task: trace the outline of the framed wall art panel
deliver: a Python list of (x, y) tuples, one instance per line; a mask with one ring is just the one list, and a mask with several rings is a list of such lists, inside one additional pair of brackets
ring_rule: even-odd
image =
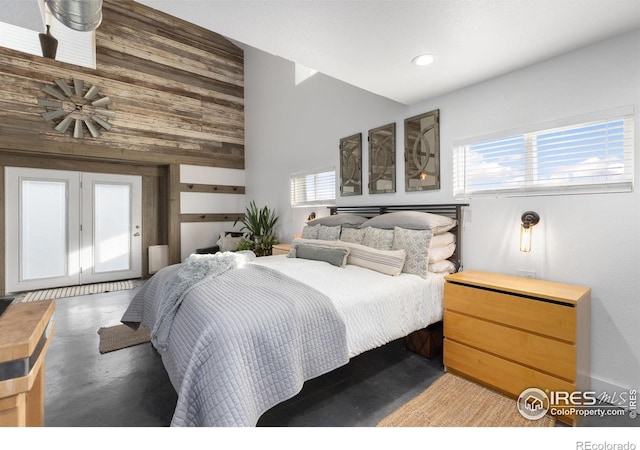
[(362, 195), (362, 134), (358, 133), (351, 136), (340, 139), (340, 196)]
[(439, 126), (439, 110), (436, 110), (406, 119), (404, 123), (405, 143), (404, 157), (405, 161), (405, 191), (411, 191), (435, 190), (440, 189), (440, 177)]
[(388, 193), (396, 193), (395, 139), (395, 132), (396, 128), (395, 123), (387, 125), (370, 130), (368, 134), (369, 144), (369, 194)]

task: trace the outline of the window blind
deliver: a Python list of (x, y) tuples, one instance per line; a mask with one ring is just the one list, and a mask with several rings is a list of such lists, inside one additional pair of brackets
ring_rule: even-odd
[(290, 181), (291, 193), (291, 207), (316, 206), (330, 206), (335, 205), (336, 192), (335, 169), (331, 168), (310, 172), (300, 173), (291, 175)]
[(574, 193), (623, 192), (631, 191), (633, 186), (634, 118), (632, 113), (605, 119), (576, 123), (524, 133), (486, 139), (479, 139), (454, 146), (454, 194), (455, 198), (489, 195), (548, 195)]
[[(55, 19), (51, 20), (50, 32), (58, 41), (58, 46), (55, 60), (59, 61), (95, 69), (96, 65), (95, 32), (79, 32), (67, 27)], [(38, 32), (6, 23), (0, 22), (0, 46), (39, 56), (42, 56)], [(46, 32), (43, 28), (42, 32)]]

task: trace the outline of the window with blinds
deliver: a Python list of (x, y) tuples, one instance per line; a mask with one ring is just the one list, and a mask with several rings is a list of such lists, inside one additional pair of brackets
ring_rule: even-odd
[(317, 171), (294, 174), (290, 177), (291, 199), (291, 207), (316, 206), (331, 206), (335, 205), (336, 193), (335, 168), (330, 168)]
[(620, 114), (603, 119), (591, 120), (516, 134), (505, 133), (505, 137), (479, 138), (466, 143), (454, 144), (454, 197), (459, 198), (492, 195), (555, 195), (573, 193), (630, 192), (633, 187), (634, 119), (632, 109), (628, 109)]
[[(96, 65), (95, 32), (79, 32), (67, 27), (53, 18), (51, 22), (50, 33), (59, 41), (55, 60), (59, 61), (95, 69)], [(9, 48), (38, 56), (42, 56), (38, 32), (6, 23), (0, 22), (0, 46)]]

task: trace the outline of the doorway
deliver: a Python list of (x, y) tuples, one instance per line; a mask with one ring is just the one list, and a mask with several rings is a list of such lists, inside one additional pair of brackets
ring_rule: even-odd
[(39, 169), (7, 167), (5, 171), (6, 216), (6, 291), (13, 292), (136, 278), (141, 277), (142, 240), (141, 217), (141, 176), (136, 176)]

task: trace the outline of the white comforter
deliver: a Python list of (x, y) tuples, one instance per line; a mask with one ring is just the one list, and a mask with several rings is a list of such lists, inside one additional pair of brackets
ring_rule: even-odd
[(416, 275), (406, 274), (391, 276), (353, 265), (340, 268), (325, 262), (279, 256), (257, 258), (252, 264), (264, 265), (279, 271), (320, 291), (331, 299), (346, 326), (349, 357), (355, 356), (366, 351), (383, 345), (442, 319), (443, 311), (442, 303), (444, 280), (443, 276), (429, 273), (426, 280)]

